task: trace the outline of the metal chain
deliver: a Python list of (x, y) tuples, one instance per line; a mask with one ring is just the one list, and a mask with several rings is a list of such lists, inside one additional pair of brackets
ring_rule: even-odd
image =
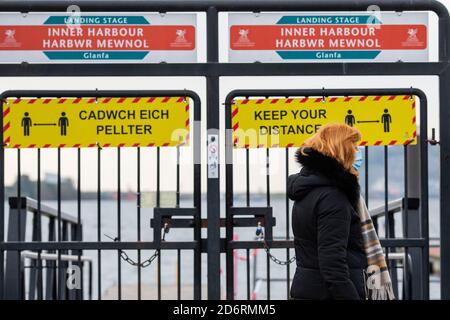
[(264, 248), (264, 249), (270, 259), (276, 264), (286, 266), (284, 265), (289, 265), (295, 261), (296, 261), (296, 256), (294, 256), (288, 260), (286, 261), (280, 260), (270, 253), (270, 248), (268, 245), (266, 240), (264, 239), (263, 238)]
[(122, 259), (123, 260), (129, 264), (133, 266), (140, 266), (141, 268), (145, 268), (151, 265), (151, 264), (156, 257), (159, 256), (159, 250), (155, 250), (154, 254), (151, 257), (144, 261), (140, 263), (140, 264), (131, 259), (126, 253), (125, 251), (121, 250), (120, 251), (120, 255)]
[[(147, 259), (140, 263), (137, 262), (132, 259), (128, 256), (126, 252), (120, 249), (120, 251), (119, 249), (121, 259), (129, 264), (133, 266), (138, 266), (142, 268), (145, 268), (151, 265), (154, 260), (159, 256), (160, 250), (156, 249), (154, 253)], [(165, 236), (169, 231), (167, 222), (164, 226), (164, 229), (161, 241), (165, 241)], [(108, 235), (105, 234), (105, 236), (112, 240), (116, 242), (120, 240), (117, 238), (113, 238)]]
[(280, 260), (270, 253), (270, 248), (265, 238), (265, 234), (262, 227), (260, 222), (258, 222), (258, 226), (256, 232), (256, 236), (259, 240), (263, 241), (264, 247), (264, 249), (270, 259), (276, 264), (286, 266), (284, 265), (289, 265), (295, 261), (296, 261), (296, 256), (294, 256), (288, 260), (286, 261)]

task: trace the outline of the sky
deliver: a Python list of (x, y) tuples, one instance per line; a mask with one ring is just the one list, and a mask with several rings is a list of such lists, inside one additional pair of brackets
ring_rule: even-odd
[[(223, 103), (227, 94), (234, 89), (307, 89), (336, 88), (371, 88), (416, 87), (424, 91), (428, 98), (428, 126), (431, 135), (431, 128), (439, 129), (439, 101), (438, 78), (433, 76), (418, 76), (366, 77), (354, 76), (340, 77), (324, 76), (306, 77), (297, 76), (293, 77), (221, 77), (220, 82), (220, 102)], [(198, 93), (202, 101), (202, 119), (206, 119), (206, 80), (202, 77), (82, 77), (0, 77), (0, 90), (75, 90), (79, 89), (90, 90), (152, 90), (189, 89)], [(81, 178), (83, 190), (96, 190), (97, 184), (97, 153), (95, 149), (82, 149)], [(117, 190), (117, 148), (104, 148), (102, 152), (102, 183), (104, 190)], [(161, 150), (161, 190), (175, 190), (176, 151), (172, 148)], [(122, 168), (122, 190), (136, 190), (136, 149), (126, 148), (122, 152), (121, 162)], [(142, 190), (155, 190), (156, 180), (156, 153), (154, 149), (146, 149), (142, 151)], [(265, 168), (265, 150), (254, 150), (250, 159), (252, 170), (251, 191), (264, 190)], [(277, 177), (284, 172), (284, 149), (281, 150), (271, 150), (271, 187), (273, 191), (284, 191), (285, 180)], [(192, 192), (192, 175), (191, 148), (181, 148), (181, 178), (180, 183), (182, 192)], [(61, 149), (62, 162), (61, 171), (63, 176), (76, 178), (76, 149)], [(33, 180), (37, 175), (36, 160), (37, 150), (23, 149), (21, 153), (22, 174), (30, 175)], [(5, 178), (7, 186), (17, 179), (17, 150), (7, 150), (5, 156)], [(199, 62), (206, 62), (205, 14), (198, 14), (197, 31), (198, 58)], [(430, 13), (429, 28), (430, 61), (437, 61), (437, 17)], [(57, 173), (56, 149), (42, 150), (42, 173)], [(243, 191), (245, 186), (243, 152), (238, 150), (235, 159), (237, 163), (235, 171), (235, 191)], [(220, 62), (227, 62), (227, 15), (223, 13), (220, 16)], [(292, 155), (295, 150), (290, 150), (290, 173), (298, 170)], [(206, 189), (206, 166), (202, 167), (202, 191)], [(220, 128), (224, 128), (224, 108), (222, 104), (217, 106), (221, 111)], [(202, 135), (202, 146), (206, 145), (205, 136), (206, 128), (204, 120), (201, 125)], [(221, 161), (224, 160), (223, 150), (224, 136), (221, 134)], [(206, 160), (205, 148), (202, 148), (202, 160)], [(224, 190), (225, 179), (221, 179), (221, 189)], [(224, 178), (224, 165), (219, 173)], [(450, 8), (450, 0), (443, 1)]]

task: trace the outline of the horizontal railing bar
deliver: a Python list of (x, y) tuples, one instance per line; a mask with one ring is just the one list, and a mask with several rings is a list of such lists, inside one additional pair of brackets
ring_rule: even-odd
[[(286, 278), (275, 278), (271, 277), (270, 280), (270, 282), (284, 282), (284, 283), (286, 282)], [(255, 280), (256, 281), (258, 281), (267, 282), (267, 278), (260, 277), (256, 277)], [(292, 279), (292, 278), (293, 277), (289, 278)]]
[(4, 99), (12, 97), (33, 97), (37, 98), (58, 97), (99, 97), (97, 98), (106, 97), (119, 97), (117, 98), (126, 97), (188, 97), (194, 100), (194, 103), (200, 103), (200, 97), (194, 91), (183, 89), (185, 90), (11, 90), (5, 91), (1, 94), (1, 98)]
[(330, 76), (349, 75), (363, 75), (367, 76), (372, 75), (438, 75), (445, 71), (448, 67), (448, 62), (426, 62), (428, 63), (412, 62), (386, 63), (382, 62), (378, 63), (361, 63), (357, 62), (353, 63), (342, 63), (338, 62), (325, 64), (323, 63), (220, 63), (214, 66), (214, 71), (220, 76), (271, 76), (282, 75), (301, 76), (324, 75)]
[[(307, 11), (366, 11), (369, 6), (376, 5), (381, 7), (383, 11), (400, 11), (405, 10), (410, 11), (427, 10), (435, 12), (443, 18), (448, 17), (448, 13), (444, 5), (434, 0), (399, 0), (395, 1), (383, 0), (361, 0), (355, 1), (343, 0), (339, 1), (331, 0), (300, 1), (296, 0), (248, 0), (244, 1), (238, 0), (192, 0), (188, 1), (180, 0), (173, 0), (169, 1), (159, 0), (144, 1), (140, 0), (123, 0), (111, 1), (106, 4), (102, 1), (96, 0), (87, 1), (73, 0), (69, 4), (79, 6), (83, 12), (102, 11), (106, 12), (123, 11), (137, 12), (150, 10), (159, 12), (176, 11), (206, 11), (211, 7), (221, 11), (290, 11), (294, 10)], [(55, 12), (59, 11), (66, 12), (68, 4), (66, 1), (41, 0), (27, 1), (22, 1), (2, 0), (0, 4), (0, 11), (18, 11), (22, 12), (45, 11)]]
[(422, 104), (426, 105), (427, 101), (427, 97), (423, 91), (417, 88), (409, 87), (411, 88), (381, 88), (335, 89), (331, 88), (313, 89), (275, 89), (269, 91), (265, 89), (254, 89), (250, 90), (246, 89), (240, 89), (234, 90), (228, 93), (225, 99), (225, 105), (230, 106), (234, 98), (241, 97), (289, 97), (302, 96), (311, 97), (318, 96), (316, 97), (343, 96), (358, 96), (379, 95), (383, 96), (390, 95), (398, 96), (399, 95), (408, 95), (417, 96)]
[(231, 215), (235, 216), (239, 215), (243, 215), (266, 216), (272, 213), (273, 210), (272, 207), (230, 207), (229, 210)]
[[(403, 199), (398, 199), (388, 203), (387, 210), (388, 213), (394, 213), (402, 211), (403, 207)], [(385, 205), (383, 205), (369, 210), (369, 212), (372, 218), (375, 218), (386, 214), (386, 209)]]
[[(231, 241), (230, 240), (229, 245), (232, 249), (247, 249), (260, 248), (264, 248), (264, 243), (260, 241)], [(270, 248), (277, 249), (279, 249), (294, 248), (294, 244), (293, 240), (278, 240), (274, 241), (266, 241)]]
[[(250, 218), (238, 217), (234, 217), (233, 220), (233, 226), (236, 227), (255, 227), (259, 225), (259, 223), (262, 227), (266, 227), (266, 221), (260, 217)], [(276, 224), (276, 218), (272, 217), (267, 225), (271, 226), (275, 226)], [(225, 227), (226, 225), (227, 224), (222, 225), (221, 223), (221, 226)]]
[[(169, 228), (193, 228), (195, 225), (195, 220), (192, 218), (167, 218), (162, 217), (162, 227), (167, 221)], [(253, 218), (255, 217), (249, 218), (238, 217), (233, 219), (233, 225), (236, 227), (254, 227), (258, 226), (259, 221), (261, 224), (261, 226), (265, 226), (265, 222), (264, 219), (258, 218)], [(201, 219), (201, 228), (208, 228), (208, 219)], [(226, 227), (226, 219), (221, 217), (220, 222), (220, 227)], [(150, 225), (153, 229), (156, 226), (155, 219), (151, 219)], [(276, 218), (271, 218), (271, 225), (275, 226), (276, 222)]]
[(5, 251), (12, 250), (68, 250), (133, 250), (144, 250), (161, 249), (174, 250), (179, 249), (183, 250), (196, 249), (199, 244), (195, 241), (178, 242), (174, 241), (163, 241), (159, 246), (152, 242), (86, 242), (68, 241), (66, 242), (10, 242), (0, 243), (0, 249)]
[(449, 62), (433, 62), (363, 63), (358, 62), (346, 63), (336, 62), (334, 63), (194, 63), (187, 64), (181, 63), (149, 64), (42, 64), (0, 64), (0, 76), (123, 76), (302, 76), (325, 75), (329, 76), (362, 75), (368, 76), (375, 75), (441, 75), (449, 66)]
[[(171, 228), (193, 228), (195, 225), (195, 219), (193, 218), (170, 218), (162, 217), (161, 219), (162, 221), (161, 226), (164, 226), (164, 223), (168, 222), (168, 227)], [(150, 222), (150, 226), (155, 229), (156, 223), (155, 219), (151, 219)]]
[(390, 260), (403, 260), (401, 261), (405, 260), (405, 253), (401, 252), (390, 252), (388, 255), (387, 259)]
[[(22, 251), (21, 254), (22, 258), (25, 258), (37, 260), (52, 260), (57, 261), (58, 259), (58, 254), (44, 253), (40, 253), (28, 251)], [(71, 255), (67, 255), (63, 254), (65, 255), (60, 255), (60, 260), (63, 261), (68, 261), (77, 262), (80, 260), (83, 262), (87, 262), (92, 263), (93, 259), (89, 257), (85, 256)]]
[[(34, 250), (122, 250), (145, 250), (158, 249), (177, 250), (175, 249), (187, 250), (196, 249), (198, 245), (197, 241), (187, 241), (183, 242), (171, 241), (162, 241), (159, 246), (153, 242), (84, 242), (68, 241), (66, 242), (8, 242), (0, 243), (0, 250)], [(397, 239), (380, 239), (382, 247), (424, 247), (426, 243), (424, 239), (420, 238), (412, 238), (410, 239), (401, 238)], [(259, 241), (230, 241), (229, 246), (233, 249), (241, 249), (264, 248), (263, 242)], [(273, 241), (267, 240), (269, 247), (275, 249), (295, 248), (293, 240), (279, 240)]]
[(186, 216), (194, 216), (200, 213), (198, 208), (162, 208), (158, 207), (160, 208), (154, 208), (154, 215), (160, 215), (160, 216), (165, 218), (165, 217)]
[[(21, 201), (16, 197), (9, 197), (9, 205), (11, 209), (25, 209), (30, 212), (34, 213), (38, 213), (38, 201), (28, 197), (21, 197)], [(41, 203), (40, 208), (40, 213), (45, 216), (53, 218), (58, 218), (58, 210), (46, 205)], [(78, 219), (72, 215), (62, 212), (61, 213), (61, 220), (74, 224), (78, 224)]]
[[(388, 213), (392, 214), (397, 212), (401, 212), (406, 207), (405, 202), (406, 202), (406, 198), (402, 198), (389, 202), (388, 205)], [(377, 218), (386, 214), (384, 205), (381, 206), (377, 207), (369, 210), (370, 214), (372, 218)], [(408, 198), (408, 210), (416, 210), (418, 209), (420, 204), (420, 200), (417, 198)]]
[[(381, 245), (384, 247), (425, 247), (426, 243), (425, 239), (421, 238), (399, 238), (395, 239), (380, 239)], [(233, 249), (245, 249), (260, 248), (264, 248), (264, 243), (260, 241), (230, 241), (229, 246)], [(279, 249), (294, 248), (294, 240), (277, 240), (275, 241), (266, 241), (268, 245), (271, 249)]]

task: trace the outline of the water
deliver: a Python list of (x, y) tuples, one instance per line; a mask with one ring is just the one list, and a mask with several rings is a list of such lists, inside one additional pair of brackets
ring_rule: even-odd
[[(193, 270), (193, 256), (192, 251), (182, 251), (181, 264), (181, 270), (177, 270), (177, 258), (176, 251), (168, 250), (162, 252), (161, 259), (162, 273), (161, 271), (162, 299), (176, 298), (174, 289), (176, 285), (177, 273), (181, 271), (181, 284), (188, 292), (183, 291), (184, 298), (192, 298)], [(109, 251), (105, 250), (102, 253), (102, 267), (101, 271), (102, 295), (107, 298), (115, 298), (118, 274), (118, 252), (113, 250)], [(257, 299), (266, 299), (266, 256), (263, 250), (257, 250), (256, 258), (251, 255), (250, 286), (252, 292), (255, 285), (257, 289), (254, 293)], [(136, 201), (123, 200), (121, 206), (121, 225), (122, 241), (137, 241), (137, 214)], [(97, 241), (97, 200), (82, 200), (81, 208), (84, 241)], [(105, 200), (101, 204), (101, 227), (102, 241), (112, 241), (103, 234), (107, 234), (115, 238), (117, 234), (117, 201)], [(271, 262), (270, 266), (271, 276), (271, 299), (286, 299), (287, 289), (286, 276), (287, 266), (279, 266)], [(236, 299), (246, 299), (247, 295), (246, 272), (246, 250), (236, 250), (235, 276)], [(270, 199), (277, 226), (273, 229), (275, 238), (286, 238), (286, 216), (285, 197), (275, 196)], [(137, 268), (121, 262), (122, 269), (121, 273), (124, 292), (123, 298), (136, 298), (137, 286)], [(156, 292), (157, 276), (157, 267), (156, 259), (154, 264), (142, 270), (142, 283), (146, 290), (152, 291), (152, 298)], [(153, 241), (153, 233), (150, 227), (150, 220), (153, 216), (153, 208), (141, 208), (141, 236), (143, 241)], [(439, 237), (439, 200), (434, 198), (430, 200), (430, 237)], [(192, 229), (172, 229), (166, 236), (166, 241), (193, 241)], [(97, 250), (86, 250), (83, 254), (93, 259), (93, 289), (94, 299), (98, 297), (97, 276)], [(236, 228), (235, 237), (240, 240), (254, 240), (255, 228)], [(62, 201), (62, 211), (76, 216), (77, 210), (77, 201)], [(265, 206), (265, 196), (252, 195), (251, 206)], [(431, 298), (439, 299), (439, 287), (437, 283), (431, 283)], [(278, 249), (270, 251), (281, 260), (286, 260), (286, 249)], [(202, 255), (202, 282), (206, 284), (206, 255)], [(222, 295), (225, 296), (225, 270), (222, 270), (221, 277)], [(374, 207), (383, 204), (383, 199), (371, 199), (370, 206)], [(151, 256), (154, 251), (150, 250), (142, 250), (142, 261)], [(245, 198), (236, 197), (235, 206), (245, 206)], [(189, 207), (193, 203), (191, 199), (181, 201), (181, 207)], [(127, 253), (133, 260), (137, 260), (137, 252), (128, 250)], [(396, 228), (397, 235), (401, 235), (401, 225), (397, 223)], [(295, 263), (289, 267), (291, 278), (295, 269)], [(56, 201), (47, 201), (46, 204), (56, 208)], [(45, 220), (43, 226), (43, 235), (47, 234)], [(222, 268), (225, 269), (225, 258), (222, 254)], [(31, 219), (27, 220), (27, 228), (31, 228)], [(202, 230), (203, 237), (206, 237), (206, 230)], [(256, 260), (256, 269), (252, 268)], [(201, 205), (206, 209), (206, 202)], [(380, 223), (380, 230), (385, 227)], [(290, 249), (291, 256), (295, 253)]]

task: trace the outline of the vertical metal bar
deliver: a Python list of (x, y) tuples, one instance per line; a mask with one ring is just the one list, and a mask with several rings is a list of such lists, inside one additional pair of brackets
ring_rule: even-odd
[[(385, 197), (384, 201), (385, 209), (385, 213), (384, 217), (385, 221), (385, 238), (396, 237), (393, 233), (393, 217), (388, 208), (389, 198), (389, 163), (388, 146), (384, 146), (384, 160), (385, 182), (384, 180), (385, 188)], [(389, 261), (389, 254), (390, 248), (386, 246), (385, 250), (385, 254), (388, 267), (391, 271), (391, 276), (393, 283), (393, 289), (396, 295), (398, 291), (397, 285), (398, 287), (396, 271), (394, 267), (395, 262)]]
[[(139, 146), (137, 149), (137, 241), (140, 242), (141, 240), (141, 184), (141, 150)], [(137, 250), (138, 260), (138, 264), (137, 274), (138, 282), (138, 286), (137, 290), (138, 300), (141, 300), (142, 291), (141, 274), (142, 270), (141, 269), (141, 250)]]
[[(62, 296), (63, 301), (64, 300), (68, 299), (68, 288), (66, 284), (66, 278), (68, 262), (64, 261), (61, 261), (61, 267), (62, 271), (60, 275), (62, 280), (61, 281), (59, 285)], [(68, 227), (69, 223), (66, 221), (62, 221), (62, 240), (63, 242), (68, 241)], [(62, 254), (66, 254), (69, 252), (66, 250), (61, 250), (61, 256)]]
[[(70, 250), (70, 254), (72, 255), (76, 255), (77, 257), (76, 261), (66, 263), (68, 268), (73, 268), (74, 265), (75, 266), (80, 269), (80, 277), (79, 281), (80, 287), (72, 288), (67, 287), (68, 297), (69, 300), (80, 300), (80, 295), (82, 287), (82, 278), (83, 272), (82, 265), (80, 265), (81, 260), (79, 254), (80, 250)], [(77, 233), (78, 226), (76, 222), (74, 223), (69, 223), (68, 225), (70, 233), (68, 236), (69, 240), (74, 242), (77, 241), (78, 234)], [(73, 269), (70, 271), (72, 272)]]
[[(5, 206), (4, 208), (5, 200), (5, 187), (4, 180), (5, 162), (4, 158), (5, 156), (4, 143), (4, 139), (3, 130), (0, 130), (0, 202), (0, 243), (2, 244), (4, 243), (5, 213)], [(0, 248), (0, 300), (4, 300), (4, 272), (5, 274), (4, 265), (4, 250)], [(0, 109), (3, 115), (3, 107), (4, 103), (7, 103), (6, 100), (0, 99)], [(3, 128), (3, 117), (4, 116), (0, 116), (0, 128)]]
[[(101, 148), (102, 147), (98, 146), (97, 153), (97, 241), (101, 243)], [(102, 288), (101, 283), (102, 285), (101, 276), (101, 262), (102, 254), (101, 249), (97, 249), (97, 274), (98, 300), (102, 300)]]
[[(369, 152), (369, 147), (365, 146), (367, 147), (364, 147), (365, 151), (365, 178), (365, 196), (366, 206), (369, 207), (370, 198), (369, 181), (369, 169), (370, 165)], [(373, 218), (373, 225), (377, 233), (379, 232), (378, 225), (379, 217), (378, 219), (378, 215), (376, 218)]]
[(177, 249), (177, 300), (181, 300), (181, 250), (179, 249)]
[(157, 150), (156, 176), (156, 207), (160, 207), (160, 147), (157, 147), (156, 152)]
[[(246, 155), (246, 206), (250, 208), (250, 201), (251, 203), (250, 196), (250, 160), (249, 162), (250, 154), (250, 150), (251, 149), (247, 148), (245, 149)], [(247, 298), (249, 301), (250, 297), (250, 280), (249, 259), (249, 253), (247, 248), (247, 277)], [(233, 277), (236, 276), (233, 271)], [(234, 264), (234, 258), (232, 261), (233, 261)]]
[[(225, 225), (226, 229), (225, 231), (226, 245), (226, 276), (225, 280), (226, 290), (226, 299), (230, 300), (234, 299), (234, 260), (233, 249), (229, 248), (228, 244), (233, 238), (233, 217), (230, 212), (230, 209), (233, 205), (234, 198), (233, 173), (233, 149), (231, 131), (230, 133), (231, 125), (231, 105), (227, 105), (225, 111), (225, 158), (225, 175), (226, 185), (225, 192), (226, 202), (225, 207), (226, 221)], [(248, 170), (249, 170), (248, 160), (250, 151), (246, 150), (246, 169), (246, 196), (247, 206), (250, 206), (250, 197), (249, 190), (250, 186)]]
[[(81, 150), (79, 147), (77, 150), (77, 215), (76, 236), (76, 240), (82, 242), (82, 232), (81, 209)], [(84, 276), (83, 278), (84, 270), (84, 266), (81, 260), (82, 250), (78, 250), (78, 266), (81, 271), (80, 277), (81, 287), (77, 296), (76, 295), (76, 299), (83, 300), (83, 290)]]
[[(28, 285), (28, 299), (31, 300), (35, 300), (36, 298), (37, 285), (38, 261), (30, 258), (30, 262), (28, 266), (29, 270)], [(32, 241), (38, 241), (38, 234), (37, 230), (38, 226), (37, 227), (39, 217), (37, 211), (33, 212), (32, 225)], [(38, 252), (38, 256), (39, 258), (39, 254)]]
[[(450, 71), (448, 68), (440, 75), (439, 84), (439, 95), (440, 107), (439, 111), (440, 145), (440, 223), (440, 239), (441, 261), (441, 299), (450, 300), (450, 132), (449, 128), (450, 124), (450, 110), (449, 106), (450, 96)], [(442, 40), (448, 42), (449, 35), (446, 28), (440, 28), (439, 37), (447, 37)], [(448, 18), (444, 23), (449, 24)], [(445, 33), (440, 34), (443, 30)]]
[[(176, 148), (176, 207), (179, 208), (180, 206), (180, 150), (178, 145)], [(177, 299), (181, 301), (181, 250), (177, 248)]]
[[(157, 171), (156, 175), (157, 179), (156, 184), (156, 207), (160, 207), (160, 147), (157, 147), (157, 164), (156, 171)], [(158, 248), (157, 267), (157, 296), (158, 300), (161, 300), (161, 250), (162, 249)]]
[[(285, 236), (286, 240), (289, 240), (290, 234), (290, 220), (289, 203), (289, 199), (287, 195), (288, 186), (289, 166), (289, 148), (285, 148), (285, 172), (286, 186), (285, 199), (286, 215), (285, 220), (286, 218), (286, 223)], [(290, 295), (290, 264), (286, 264), (286, 289), (287, 299), (289, 299)], [(286, 247), (286, 261), (290, 261), (290, 249)]]
[[(425, 182), (422, 178), (426, 178), (421, 162), (422, 161), (421, 148), (420, 144), (422, 143), (421, 136), (417, 134), (417, 145), (412, 145), (408, 147), (408, 164), (407, 169), (408, 181), (408, 197), (420, 199), (420, 207), (417, 209), (408, 209), (408, 220), (407, 224), (408, 230), (408, 237), (413, 238), (422, 238), (421, 214), (422, 208), (422, 203), (427, 201), (423, 197), (423, 187)], [(421, 262), (425, 259), (421, 248), (412, 247), (407, 249), (410, 257), (409, 266), (413, 266), (410, 270), (410, 278), (411, 300), (420, 300), (424, 298), (423, 291), (423, 280), (424, 270), (422, 269), (423, 265)]]
[[(41, 203), (41, 150), (39, 147), (37, 150), (37, 241), (42, 241), (42, 226)], [(42, 301), (43, 297), (43, 278), (42, 261), (40, 256), (42, 251), (40, 250), (38, 251), (37, 272), (37, 299)]]
[[(56, 274), (56, 261), (48, 261), (47, 259), (46, 264), (47, 269), (46, 276), (46, 300), (53, 300), (57, 298), (56, 293), (57, 295), (56, 288), (57, 283)], [(55, 223), (56, 218), (50, 217), (48, 225), (48, 241), (56, 241), (56, 221)], [(56, 252), (53, 249), (51, 252), (52, 253)]]
[[(385, 177), (385, 217), (384, 215), (385, 221), (385, 238), (395, 238), (395, 231), (394, 218), (393, 214), (389, 212), (388, 208), (389, 198), (389, 160), (388, 150), (389, 152), (388, 146), (384, 146), (384, 155)], [(393, 290), (395, 295), (398, 296), (398, 278), (397, 274), (396, 261), (390, 261), (389, 256), (390, 248), (386, 247), (385, 255), (388, 267), (391, 272), (391, 276), (393, 284)]]
[[(220, 185), (219, 181), (220, 175), (220, 163), (217, 169), (219, 172), (218, 178), (212, 177), (207, 177), (207, 205), (208, 209), (207, 250), (208, 268), (207, 272), (208, 278), (208, 299), (215, 300), (220, 300), (220, 211)], [(213, 133), (219, 135), (219, 108), (220, 104), (219, 99), (219, 77), (216, 75), (209, 75), (206, 77), (207, 95), (207, 126), (208, 134)], [(218, 10), (211, 6), (207, 11), (207, 62), (218, 62), (218, 41), (219, 37), (218, 18)], [(227, 269), (227, 273), (231, 270)]]
[[(17, 174), (17, 196), (19, 200), (18, 215), (17, 238), (19, 242), (23, 238), (21, 237), (22, 231), (22, 210), (21, 187), (21, 150), (17, 148), (17, 169), (18, 167)], [(18, 295), (19, 299), (24, 299), (23, 288), (23, 273), (22, 266), (23, 268), (20, 249), (17, 254), (18, 256), (17, 263), (18, 273)]]
[(176, 148), (176, 206), (177, 208), (180, 207), (180, 150), (178, 145)]
[[(409, 197), (408, 178), (408, 146), (405, 145), (403, 149), (404, 149), (404, 198), (405, 200), (403, 214), (403, 238), (408, 238), (409, 236), (408, 227), (409, 229), (408, 220), (408, 201)], [(410, 300), (411, 297), (410, 292), (411, 288), (410, 287), (409, 269), (410, 269), (408, 256), (409, 254), (409, 248), (405, 246), (404, 251), (405, 260), (404, 258), (403, 279), (403, 295), (405, 299)]]
[[(121, 242), (121, 147), (118, 147), (117, 150), (117, 237)], [(121, 261), (120, 250), (117, 250), (118, 277), (118, 300), (122, 300), (122, 292), (121, 265)]]
[(369, 206), (369, 147), (365, 146), (367, 147), (364, 147), (365, 153), (365, 173), (364, 171), (365, 177), (365, 201), (367, 206)]
[[(258, 253), (257, 249), (254, 249), (254, 252), (253, 257), (254, 255), (253, 268), (252, 272), (253, 274), (253, 280), (252, 287), (254, 291), (256, 288), (258, 278), (257, 280), (257, 253)], [(256, 291), (255, 293), (255, 299), (256, 297)]]
[[(389, 192), (388, 188), (389, 184), (388, 177), (388, 147), (384, 145), (384, 182), (385, 194), (384, 198), (385, 214), (384, 216), (385, 220), (385, 238), (389, 238), (390, 236), (390, 223), (388, 207), (388, 196), (389, 198), (388, 192)], [(388, 255), (389, 253), (389, 248), (387, 247), (386, 246), (385, 251), (386, 260), (389, 261)]]
[[(395, 260), (392, 260), (388, 261), (389, 269), (391, 270), (391, 274), (390, 274), (392, 282), (393, 289), (395, 296), (398, 296), (399, 289), (398, 276), (398, 271), (397, 260), (393, 259)], [(395, 227), (395, 220), (394, 213), (390, 212), (389, 212), (387, 216), (389, 220), (389, 234), (390, 238), (396, 238)], [(394, 248), (393, 252), (397, 252), (397, 248)]]
[[(428, 143), (427, 139), (428, 129), (428, 104), (426, 96), (420, 96), (420, 115), (421, 123), (419, 140), (420, 138), (420, 164), (421, 188), (420, 214), (421, 224), (420, 232), (422, 237), (426, 240), (426, 244), (422, 249), (422, 270), (423, 274), (422, 279), (422, 283), (423, 299), (428, 300), (430, 292), (429, 284), (430, 286), (429, 249), (429, 211), (428, 176)], [(442, 242), (441, 245), (441, 270), (445, 268), (450, 269), (450, 264), (445, 264), (442, 259), (443, 253)], [(446, 230), (441, 229), (441, 239)], [(443, 171), (448, 169), (441, 167), (441, 177)], [(441, 100), (441, 106), (448, 100)], [(450, 299), (450, 295), (445, 298), (441, 296), (441, 299)], [(444, 117), (447, 116), (441, 113), (439, 117)], [(448, 122), (445, 127), (448, 132)], [(442, 214), (446, 213), (441, 211), (441, 218), (442, 220)], [(441, 286), (442, 284), (442, 272), (441, 274)], [(442, 205), (443, 198), (441, 198), (440, 200)]]
[(247, 296), (247, 300), (250, 300), (250, 250), (248, 247), (246, 250), (246, 278)]
[[(449, 128), (450, 122), (450, 110), (449, 106), (450, 96), (450, 71), (447, 67), (439, 76), (439, 120), (440, 142), (440, 236), (441, 270), (441, 284), (440, 282), (441, 299), (446, 300), (450, 300), (450, 132)], [(450, 43), (449, 38), (450, 22), (444, 13), (439, 19), (439, 61), (448, 61), (450, 52)], [(421, 201), (422, 204), (421, 209), (422, 218), (426, 224), (421, 231), (425, 236), (428, 232), (428, 189), (422, 190), (422, 200), (425, 195), (427, 196), (426, 201)], [(424, 170), (421, 174), (428, 173), (428, 157), (427, 153), (421, 152), (421, 165)], [(428, 133), (423, 127), (424, 123), (421, 126), (422, 144), (427, 144), (426, 138)], [(426, 248), (427, 252), (423, 252), (426, 257), (429, 253), (429, 248)], [(423, 150), (427, 151), (427, 146), (422, 146)], [(423, 187), (428, 188), (427, 184), (422, 183)], [(424, 98), (423, 100), (421, 96), (421, 111)], [(426, 280), (429, 286), (429, 274)], [(422, 130), (424, 130), (425, 135), (422, 134)], [(425, 110), (424, 115), (428, 115)], [(426, 166), (422, 163), (426, 161)], [(425, 129), (427, 124), (425, 120)], [(426, 211), (426, 217), (423, 216)], [(428, 294), (428, 288), (425, 288)], [(425, 271), (428, 272), (428, 267)]]
[(91, 262), (87, 262), (89, 267), (88, 268), (88, 276), (89, 280), (88, 289), (88, 300), (92, 300), (93, 294), (93, 266)]
[[(267, 207), (270, 207), (270, 155), (269, 148), (266, 148), (266, 197)], [(266, 259), (267, 283), (266, 281), (267, 287), (267, 299), (270, 300), (271, 292), (271, 288), (270, 284), (271, 280), (270, 271), (270, 260), (269, 253), (267, 253), (266, 256), (267, 261)], [(270, 222), (265, 220), (265, 224), (266, 228), (269, 226)]]
[(202, 279), (201, 276), (202, 254), (201, 233), (202, 226), (201, 225), (201, 162), (201, 151), (200, 128), (199, 124), (201, 119), (201, 109), (200, 100), (197, 95), (193, 100), (194, 111), (193, 144), (193, 194), (193, 205), (196, 210), (194, 233), (194, 239), (197, 243), (197, 247), (194, 251), (194, 300), (201, 300)]
[[(37, 230), (36, 241), (42, 241), (42, 226), (41, 203), (41, 151), (40, 147), (37, 151), (37, 207), (36, 218)], [(41, 255), (42, 251), (38, 249), (37, 270), (37, 299), (42, 301), (43, 297), (44, 286), (42, 279), (43, 279), (42, 274), (42, 264)]]
[(246, 206), (249, 207), (250, 207), (250, 173), (249, 154), (249, 148), (244, 149), (246, 150)]
[(19, 201), (18, 214), (19, 212), (18, 221), (17, 230), (18, 238), (16, 239), (20, 239), (21, 231), (21, 221), (22, 202), (21, 195), (21, 150), (17, 148), (17, 197)]
[[(57, 151), (57, 216), (57, 240), (60, 244), (62, 240), (61, 207), (61, 148), (58, 148)], [(62, 281), (62, 274), (61, 251), (59, 248), (57, 251), (57, 297), (60, 301), (63, 297), (62, 287), (61, 283)]]

